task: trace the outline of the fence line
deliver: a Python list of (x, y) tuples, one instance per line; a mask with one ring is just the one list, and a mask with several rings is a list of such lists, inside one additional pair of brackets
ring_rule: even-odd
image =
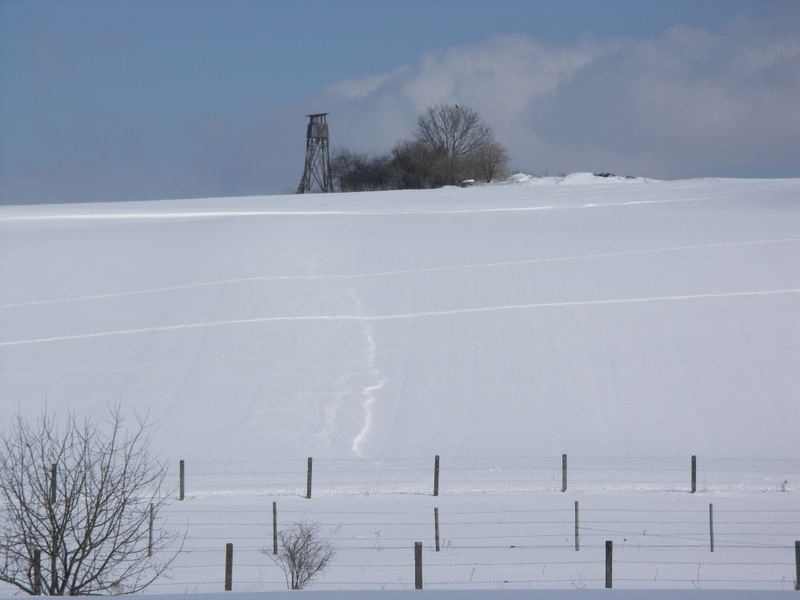
[[(524, 584), (563, 583), (578, 585), (591, 582), (603, 582), (603, 578), (584, 578), (577, 579), (536, 579), (520, 580), (514, 579), (492, 580), (429, 580), (425, 582), (429, 586), (463, 585), (473, 587), (477, 585), (485, 585), (498, 586), (510, 584)], [(708, 580), (660, 578), (655, 579), (649, 578), (615, 578), (615, 582), (700, 584), (705, 583), (744, 584), (791, 584), (787, 579), (759, 579), (755, 580), (741, 579), (716, 579)], [(396, 587), (406, 589), (414, 586), (406, 582), (382, 582), (350, 580), (346, 581), (333, 581), (325, 580), (324, 586), (336, 585), (341, 586), (357, 586), (362, 589), (372, 589), (388, 587)], [(236, 580), (234, 584), (253, 586), (272, 585), (285, 586), (285, 580)], [(211, 585), (218, 584), (218, 580), (198, 580), (190, 584), (175, 582), (160, 583), (159, 586), (180, 586), (187, 589), (201, 585)]]
[[(449, 515), (521, 514), (545, 512), (556, 512), (573, 513), (573, 508), (534, 508), (530, 509), (458, 511), (448, 511)], [(408, 515), (421, 516), (420, 511), (353, 511), (331, 510), (317, 510), (314, 514), (335, 515), (339, 514), (356, 515)], [(682, 513), (707, 514), (707, 509), (666, 509), (650, 508), (646, 509), (626, 508), (623, 512), (630, 513), (634, 512), (651, 513)], [(769, 513), (800, 513), (800, 509), (715, 509), (714, 513), (752, 513), (756, 514)], [(226, 514), (223, 510), (182, 508), (179, 512), (193, 514)], [(270, 509), (236, 509), (234, 514), (270, 514)], [(581, 512), (622, 512), (617, 508), (581, 508)], [(282, 510), (282, 514), (308, 514), (309, 510)]]
[[(371, 460), (355, 458), (314, 458), (314, 497), (312, 501), (311, 457), (257, 461), (183, 461), (185, 499), (165, 511), (168, 523), (176, 514), (186, 518), (187, 536), (175, 567), (198, 574), (198, 569), (215, 570), (215, 580), (157, 584), (168, 585), (225, 587), (286, 585), (264, 570), (273, 565), (266, 556), (256, 561), (255, 552), (270, 551), (276, 497), (293, 496), (289, 509), (280, 508), (281, 521), (318, 519), (321, 527), (330, 528), (344, 564), (331, 565), (332, 576), (321, 580), (325, 586), (410, 588), (415, 583), (414, 563), (410, 563), (412, 540), (424, 540), (426, 587), (469, 586), (518, 586), (564, 583), (602, 587), (603, 566), (621, 576), (613, 583), (717, 585), (790, 585), (792, 577), (772, 578), (775, 573), (793, 566), (789, 559), (800, 528), (800, 508), (738, 509), (706, 504), (701, 508), (590, 508), (581, 500), (579, 525), (570, 500), (563, 507), (463, 510), (446, 511), (438, 501), (418, 510), (372, 510), (318, 509), (318, 496), (354, 495), (366, 488), (368, 496), (411, 493), (416, 497), (498, 492), (507, 494), (588, 491), (596, 489), (670, 491), (701, 494), (725, 489), (794, 492), (800, 479), (800, 459), (750, 459), (686, 457), (583, 457), (558, 455), (543, 457), (393, 457)], [(221, 510), (192, 506), (192, 500), (217, 493), (213, 490), (270, 497), (260, 508), (227, 506)], [(614, 560), (602, 561), (603, 549), (615, 546)], [(225, 546), (232, 543), (229, 557), (228, 563), (222, 562)], [(435, 537), (435, 520), (445, 535)], [(226, 583), (222, 575), (231, 572), (234, 579)], [(569, 579), (561, 577), (573, 568), (575, 572)], [(649, 571), (655, 571), (654, 577), (639, 577)], [(567, 552), (581, 560), (567, 560)], [(710, 576), (700, 577), (701, 568)]]
[[(425, 569), (435, 571), (442, 568), (473, 567), (471, 579), (426, 579), (427, 586), (510, 584), (576, 583), (604, 581), (599, 577), (592, 577), (517, 579), (504, 578), (490, 580), (473, 578), (475, 568), (560, 566), (591, 565), (598, 568), (605, 563), (606, 574), (605, 587), (612, 587), (611, 554), (612, 543), (608, 541), (596, 547), (606, 549), (606, 560), (562, 560), (467, 562), (426, 562)], [(800, 566), (789, 562), (737, 561), (643, 560), (622, 560), (612, 561), (615, 566), (635, 565), (674, 566), (690, 566), (698, 568), (698, 575), (692, 578), (664, 577), (630, 577), (614, 578), (613, 582), (719, 584), (786, 584), (791, 583), (785, 576), (781, 579), (751, 578), (698, 577), (700, 567), (785, 567)], [(415, 563), (405, 562), (336, 565), (335, 569), (382, 569), (403, 569), (407, 576), (414, 569), (417, 589), (422, 587), (420, 543), (415, 543)], [(393, 585), (408, 587), (411, 583), (397, 582), (385, 582), (325, 579), (324, 585), (358, 586)], [(225, 590), (232, 589), (230, 576), (232, 564), (229, 559), (232, 554), (232, 544), (227, 544), (226, 561)], [(281, 585), (281, 580), (238, 580), (239, 585)], [(241, 561), (235, 564), (239, 568), (261, 568), (270, 566), (266, 561), (256, 563)], [(214, 562), (190, 565), (182, 568), (203, 569), (218, 569), (222, 564)], [(194, 578), (192, 583), (205, 585), (217, 583), (214, 581), (198, 581)], [(408, 551), (408, 544), (402, 548)], [(167, 585), (187, 585), (177, 583)]]
[[(539, 544), (535, 545), (476, 545), (452, 546), (447, 549), (454, 550), (546, 550), (567, 549), (570, 544)], [(670, 549), (707, 549), (707, 544), (647, 544), (629, 543), (627, 547), (633, 547), (637, 549), (657, 549), (661, 550)], [(786, 544), (764, 545), (732, 544), (715, 546), (724, 549), (770, 550), (790, 550), (792, 545)], [(381, 546), (369, 545), (371, 546), (353, 546), (337, 548), (337, 552), (357, 551), (376, 552), (395, 550), (407, 550), (407, 545)], [(192, 549), (181, 549), (178, 554), (219, 553), (219, 546), (205, 546)], [(269, 547), (265, 544), (257, 546), (237, 546), (240, 550), (257, 551)], [(604, 544), (581, 544), (581, 548), (603, 548)], [(700, 561), (692, 561), (692, 564), (696, 564)], [(219, 539), (230, 539), (228, 536)]]
[[(800, 474), (800, 459), (765, 458), (751, 459), (688, 457), (571, 457), (567, 471), (567, 455), (548, 457), (442, 457), (436, 454), (432, 471), (429, 458), (384, 458), (373, 460), (354, 458), (317, 458), (314, 479), (317, 493), (350, 488), (388, 494), (400, 492), (423, 493), (427, 488), (434, 497), (441, 493), (562, 491), (579, 489), (628, 489), (646, 486), (648, 490), (681, 490), (691, 493), (730, 489), (786, 492), (796, 489)], [(245, 489), (274, 496), (302, 494), (303, 475), (306, 479), (305, 497), (310, 500), (312, 492), (311, 468), (313, 458), (308, 456), (305, 466), (300, 459), (269, 459), (261, 461), (196, 461), (191, 482), (185, 481), (185, 458), (179, 461), (180, 500), (187, 489), (202, 493), (221, 488), (228, 490)]]
[[(729, 557), (714, 561), (715, 554), (694, 560), (667, 556), (662, 560), (648, 556), (637, 558), (626, 555), (632, 551), (707, 551), (706, 537), (689, 531), (674, 534), (595, 528), (589, 516), (589, 526), (580, 526), (582, 556), (580, 560), (557, 558), (546, 560), (517, 554), (518, 559), (498, 558), (494, 560), (459, 560), (457, 555), (451, 563), (445, 558), (451, 552), (482, 553), (489, 551), (518, 552), (555, 550), (566, 552), (571, 545), (571, 538), (566, 532), (558, 533), (465, 536), (459, 535), (449, 537), (441, 553), (435, 553), (432, 539), (426, 540), (425, 587), (469, 586), (524, 586), (563, 583), (596, 585), (603, 577), (588, 577), (587, 568), (601, 574), (604, 561), (610, 578), (612, 564), (600, 558), (603, 548), (609, 549), (607, 536), (641, 536), (637, 539), (618, 541), (614, 572), (624, 575), (628, 567), (656, 568), (654, 577), (621, 577), (612, 579), (615, 584), (638, 583), (657, 587), (664, 584), (721, 585), (773, 585), (786, 587), (793, 583), (791, 578), (770, 578), (776, 569), (790, 569), (794, 564), (788, 561), (793, 544), (742, 543), (731, 539), (738, 535), (793, 536), (787, 532), (727, 532), (717, 544), (717, 550), (742, 549), (748, 552), (780, 550), (785, 558), (781, 560), (733, 560)], [(233, 589), (237, 586), (283, 586), (285, 582), (271, 578), (253, 579), (246, 570), (243, 579), (227, 579), (229, 574), (239, 569), (267, 569), (272, 566), (268, 559), (254, 561), (253, 553), (267, 551), (269, 522), (259, 523), (239, 521), (206, 523), (217, 527), (264, 527), (263, 535), (217, 536), (187, 536), (187, 542), (220, 541), (215, 546), (184, 547), (180, 556), (196, 555), (208, 558), (188, 565), (175, 564), (177, 568), (193, 571), (200, 569), (219, 569), (220, 579), (215, 581), (200, 581), (191, 576), (192, 585), (213, 585)], [(397, 573), (404, 581), (371, 581), (362, 577), (344, 579), (333, 577), (323, 579), (320, 585), (350, 588), (410, 587), (415, 564), (408, 561), (410, 532), (406, 537), (378, 537), (373, 544), (360, 537), (333, 537), (328, 540), (342, 543), (336, 547), (345, 561), (331, 566), (332, 571), (367, 573)], [(519, 577), (518, 573), (499, 579), (474, 576), (476, 569), (540, 569), (543, 576), (546, 569), (579, 569), (569, 580), (560, 576), (545, 578)], [(571, 520), (507, 521), (469, 521), (449, 522), (445, 519), (444, 526), (467, 527), (489, 525), (572, 525)], [(348, 520), (342, 523), (332, 522), (322, 523), (327, 527), (355, 526), (360, 527), (412, 526), (425, 527), (431, 525), (431, 520), (384, 522), (379, 523)], [(473, 540), (542, 540), (561, 537), (562, 543), (461, 544)], [(229, 548), (227, 556), (233, 557), (231, 538), (238, 541), (257, 540), (262, 544), (236, 544), (238, 560), (222, 564), (222, 547)], [(740, 517), (732, 523), (758, 526), (799, 525), (800, 521), (742, 521)], [(363, 557), (382, 552), (403, 553), (403, 560), (373, 562)], [(468, 569), (472, 569), (469, 579), (453, 576), (437, 578), (442, 569)], [(667, 519), (656, 524), (702, 526), (702, 521)], [(640, 543), (644, 536), (679, 542), (695, 540), (699, 543)], [(738, 570), (737, 577), (729, 578), (714, 576), (719, 570), (732, 567)], [(682, 579), (680, 569), (697, 569), (697, 574)], [(744, 511), (740, 509), (731, 513), (761, 515), (760, 510)], [(601, 523), (631, 523), (620, 519), (600, 519)], [(408, 515), (410, 511), (385, 511), (401, 516)], [(795, 510), (785, 510), (773, 514), (794, 514)], [(635, 509), (640, 515), (649, 509)], [(659, 575), (659, 567), (668, 570)], [(752, 572), (753, 578), (741, 577)], [(707, 575), (699, 576), (702, 568)], [(608, 509), (596, 514), (608, 514)], [(355, 511), (340, 511), (349, 515)], [(189, 522), (190, 528), (199, 524)], [(380, 516), (384, 511), (373, 511)], [(472, 513), (460, 511), (464, 516)], [(229, 513), (239, 513), (234, 508)]]

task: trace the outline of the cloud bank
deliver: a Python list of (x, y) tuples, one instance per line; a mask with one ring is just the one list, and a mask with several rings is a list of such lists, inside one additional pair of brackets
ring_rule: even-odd
[(473, 46), (452, 48), (423, 58), (419, 64), (365, 80), (342, 81), (328, 87), (316, 99), (319, 106), (328, 106), (338, 142), (361, 149), (386, 148), (413, 128), (416, 115), (433, 102), (449, 102), (473, 106), (495, 129), (498, 137), (508, 148), (516, 168), (535, 172), (606, 171), (670, 178), (708, 175), (733, 176), (800, 176), (800, 36), (800, 12), (797, 5), (787, 5), (766, 20), (736, 19), (714, 32), (677, 25), (656, 38), (589, 40), (570, 46), (550, 46), (521, 35), (498, 36)]

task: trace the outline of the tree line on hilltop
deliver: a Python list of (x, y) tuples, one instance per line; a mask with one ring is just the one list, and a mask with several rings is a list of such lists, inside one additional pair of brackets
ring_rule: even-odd
[(343, 192), (400, 189), (425, 189), (451, 185), (458, 185), (467, 180), (479, 180), (488, 182), (507, 175), (508, 154), (503, 146), (496, 141), (492, 130), (472, 108), (457, 105), (439, 104), (427, 109), (419, 118), (412, 139), (398, 142), (388, 153), (375, 155), (354, 152), (347, 149), (336, 149), (331, 160), (332, 177), (338, 189)]

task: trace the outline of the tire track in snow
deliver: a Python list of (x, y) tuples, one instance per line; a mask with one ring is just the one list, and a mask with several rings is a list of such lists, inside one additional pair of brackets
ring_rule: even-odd
[(144, 295), (233, 284), (240, 284), (253, 282), (310, 280), (351, 280), (397, 276), (429, 272), (439, 272), (552, 263), (599, 259), (706, 249), (793, 243), (800, 242), (800, 237), (768, 240), (756, 240), (667, 247), (557, 257), (524, 259), (473, 264), (453, 265), (350, 274), (306, 275), (271, 275), (224, 279), (118, 292), (113, 292), (12, 303), (0, 305), (0, 309), (6, 309), (33, 306)]
[[(377, 367), (376, 358), (376, 347), (374, 325), (370, 320), (362, 320), (366, 342), (367, 366), (378, 380), (377, 384), (364, 387), (362, 394), (364, 398), (363, 407), (365, 415), (363, 427), (354, 439), (352, 445), (352, 451), (358, 456), (364, 458), (363, 445), (372, 427), (373, 419), (373, 406), (376, 401), (376, 393), (383, 388), (388, 380), (387, 376), (383, 375)], [(364, 314), (363, 304), (356, 290), (352, 287), (351, 294), (356, 304), (359, 316)]]
[(353, 321), (374, 322), (470, 314), (525, 310), (630, 304), (712, 299), (800, 294), (800, 288), (696, 294), (595, 300), (585, 300), (504, 305), (382, 315), (364, 315), (354, 314), (277, 316), (179, 324), (49, 337), (6, 341), (0, 342), (0, 347), (18, 346), (45, 343), (157, 332), (178, 331), (205, 328), (277, 322)]

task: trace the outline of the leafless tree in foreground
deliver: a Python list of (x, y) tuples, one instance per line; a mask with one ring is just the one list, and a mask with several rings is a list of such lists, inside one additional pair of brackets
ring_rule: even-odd
[(119, 410), (112, 410), (107, 422), (79, 421), (73, 415), (60, 425), (46, 413), (31, 424), (18, 415), (12, 428), (0, 440), (0, 579), (29, 594), (60, 595), (96, 595), (112, 593), (130, 594), (142, 591), (166, 570), (177, 554), (177, 549), (164, 559), (157, 557), (175, 542), (177, 537), (161, 528), (153, 529), (151, 525), (165, 501), (159, 490), (165, 474), (165, 466), (149, 456), (146, 424), (140, 421), (130, 433), (126, 430)]
[(335, 555), (335, 548), (325, 539), (320, 536), (318, 525), (312, 524), (294, 523), (291, 529), (279, 533), (279, 547), (277, 556), (272, 554), (272, 550), (262, 549), (262, 553), (267, 554), (283, 571), (289, 590), (301, 590), (315, 576), (326, 568)]

